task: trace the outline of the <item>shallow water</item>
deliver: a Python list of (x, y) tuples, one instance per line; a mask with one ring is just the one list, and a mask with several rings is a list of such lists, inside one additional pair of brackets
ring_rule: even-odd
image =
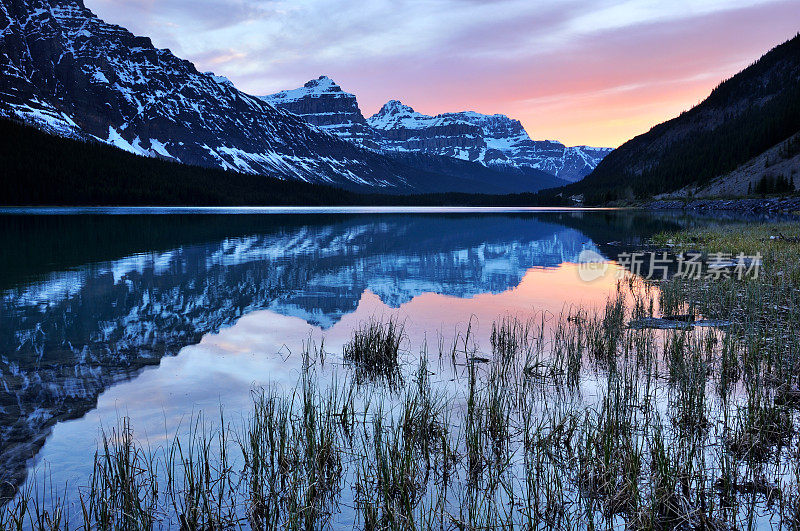
[[(14, 209), (0, 214), (0, 289), (3, 295), (0, 310), (0, 479), (16, 485), (45, 473), (52, 483), (70, 490), (86, 481), (102, 429), (114, 427), (121, 416), (129, 417), (137, 438), (151, 444), (170, 438), (200, 411), (212, 417), (222, 408), (228, 420), (245, 417), (252, 406), (252, 389), (271, 386), (291, 390), (299, 377), (303, 342), (323, 343), (332, 367), (341, 363), (342, 348), (354, 329), (371, 318), (397, 317), (405, 326), (404, 357), (411, 364), (425, 345), (431, 352), (469, 329), (477, 349), (487, 346), (492, 322), (505, 315), (548, 320), (575, 305), (599, 307), (613, 291), (621, 268), (612, 261), (623, 249), (636, 249), (655, 232), (718, 222), (712, 219), (621, 211), (590, 211), (551, 209), (417, 209), (401, 212), (390, 209), (128, 209), (34, 210)], [(576, 260), (585, 248), (600, 253), (612, 262), (606, 275), (590, 283), (580, 280)], [(448, 380), (444, 372), (431, 379)]]

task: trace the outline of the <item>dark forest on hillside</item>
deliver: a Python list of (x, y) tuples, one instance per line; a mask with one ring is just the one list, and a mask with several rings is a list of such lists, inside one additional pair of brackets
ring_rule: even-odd
[(175, 205), (203, 206), (322, 205), (410, 205), (516, 206), (546, 204), (553, 205), (563, 204), (560, 198), (546, 198), (542, 195), (529, 193), (506, 195), (443, 193), (413, 195), (359, 194), (328, 186), (187, 165), (154, 158), (141, 157), (107, 145), (57, 137), (8, 119), (0, 119), (0, 159), (3, 177), (0, 181), (0, 205)]

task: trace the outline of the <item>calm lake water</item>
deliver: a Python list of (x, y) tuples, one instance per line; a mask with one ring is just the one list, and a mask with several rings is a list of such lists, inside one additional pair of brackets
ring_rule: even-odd
[[(354, 328), (372, 318), (397, 317), (406, 327), (405, 355), (416, 360), (422, 347), (447, 342), (470, 326), (476, 345), (487, 343), (492, 321), (504, 315), (557, 315), (571, 305), (600, 306), (616, 285), (614, 257), (624, 249), (634, 249), (656, 232), (723, 221), (665, 213), (528, 209), (419, 209), (396, 211), (389, 209), (104, 209), (28, 211), (19, 209), (0, 212), (0, 381), (0, 479), (14, 485), (46, 474), (53, 484), (70, 489), (87, 481), (101, 431), (115, 426), (121, 416), (129, 417), (138, 439), (157, 444), (183, 428), (198, 411), (215, 416), (222, 407), (228, 419), (244, 418), (250, 409), (253, 389), (271, 385), (291, 389), (298, 378), (303, 342), (322, 342), (334, 366)], [(592, 282), (580, 281), (575, 261), (585, 248), (612, 259), (608, 275)]]

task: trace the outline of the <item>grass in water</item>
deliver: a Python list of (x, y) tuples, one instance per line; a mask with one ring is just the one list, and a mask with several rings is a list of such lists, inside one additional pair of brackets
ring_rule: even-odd
[(401, 377), (399, 358), (402, 344), (405, 338), (404, 327), (396, 318), (392, 317), (385, 322), (373, 318), (362, 324), (354, 331), (351, 339), (343, 348), (343, 359), (355, 367), (357, 377), (359, 381), (367, 380), (372, 381), (381, 379), (392, 385), (398, 384)]
[[(449, 346), (440, 341), (438, 355), (423, 348), (417, 361), (403, 361), (404, 328), (397, 320), (372, 320), (359, 326), (342, 351), (343, 365), (323, 364), (323, 349), (306, 343), (300, 377), (294, 389), (255, 389), (249, 419), (233, 427), (225, 417), (198, 417), (170, 442), (153, 450), (140, 441), (126, 419), (103, 437), (91, 476), (77, 492), (63, 492), (48, 482), (29, 482), (0, 512), (1, 529), (239, 529), (287, 529), (346, 528), (371, 529), (723, 529), (769, 527), (792, 529), (800, 525), (800, 440), (797, 429), (800, 406), (800, 300), (798, 226), (783, 225), (700, 231), (660, 236), (656, 242), (682, 249), (763, 255), (762, 276), (748, 279), (670, 279), (653, 285), (627, 278), (602, 308), (570, 308), (559, 316), (500, 316), (492, 325), (486, 352), (477, 346), (473, 321)], [(683, 328), (657, 330), (631, 324), (659, 314), (693, 316)], [(694, 326), (701, 318), (725, 321), (725, 327)]]

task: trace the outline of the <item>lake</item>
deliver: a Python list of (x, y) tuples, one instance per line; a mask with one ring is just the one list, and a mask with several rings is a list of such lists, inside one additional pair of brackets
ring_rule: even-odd
[[(290, 209), (97, 209), (7, 209), (0, 214), (0, 292), (0, 380), (0, 478), (8, 495), (17, 486), (49, 483), (61, 494), (85, 486), (99, 442), (126, 417), (138, 441), (155, 447), (192, 428), (199, 415), (212, 425), (222, 412), (230, 423), (246, 422), (259, 388), (293, 394), (303, 371), (304, 349), (323, 351), (325, 381), (353, 379), (342, 353), (355, 330), (371, 322), (397, 322), (402, 326), (401, 366), (415, 367), (421, 355), (439, 356), (438, 368), (431, 368), (431, 380), (447, 389), (456, 378), (450, 373), (472, 353), (489, 351), (494, 341), (492, 324), (509, 316), (544, 324), (576, 307), (602, 308), (628, 272), (614, 261), (621, 251), (640, 248), (657, 232), (726, 222), (720, 218), (630, 211), (557, 209)], [(590, 282), (581, 279), (578, 262), (582, 251), (596, 252), (609, 260), (608, 273)], [(442, 366), (441, 349), (464, 341), (461, 361)]]

